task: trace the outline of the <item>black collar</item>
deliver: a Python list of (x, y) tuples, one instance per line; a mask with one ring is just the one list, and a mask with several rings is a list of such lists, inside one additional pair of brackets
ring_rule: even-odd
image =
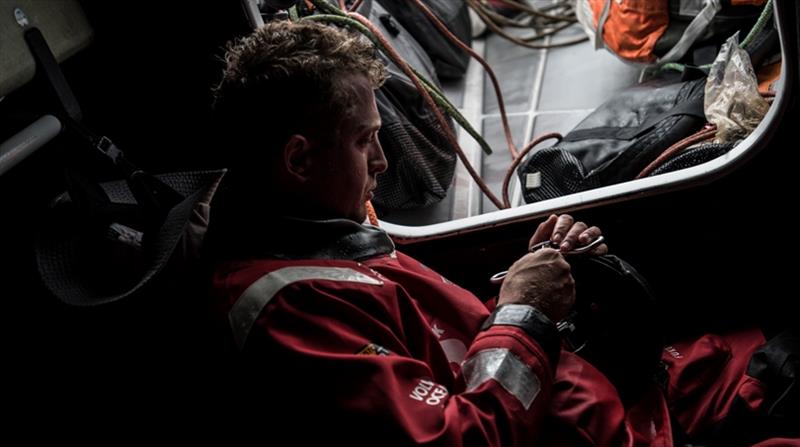
[(261, 224), (239, 222), (237, 226), (227, 225), (220, 231), (211, 231), (209, 240), (217, 252), (227, 258), (265, 257), (283, 259), (303, 259), (362, 260), (391, 253), (395, 250), (394, 244), (385, 231), (373, 226), (360, 224), (346, 219), (335, 219), (318, 221), (286, 217), (275, 217)]
[(283, 218), (277, 220), (270, 246), (270, 254), (277, 258), (292, 259), (328, 259), (361, 260), (393, 252), (395, 248), (393, 243), (385, 231), (373, 226), (362, 225), (346, 219), (337, 219), (317, 221), (292, 218)]

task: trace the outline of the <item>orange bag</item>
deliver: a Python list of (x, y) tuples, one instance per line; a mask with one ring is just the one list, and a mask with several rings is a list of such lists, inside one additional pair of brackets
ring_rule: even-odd
[(596, 49), (604, 47), (624, 60), (648, 64), (659, 64), (680, 60), (695, 44), (721, 42), (739, 29), (748, 30), (757, 17), (766, 0), (577, 0), (577, 16), (587, 33), (593, 41)]

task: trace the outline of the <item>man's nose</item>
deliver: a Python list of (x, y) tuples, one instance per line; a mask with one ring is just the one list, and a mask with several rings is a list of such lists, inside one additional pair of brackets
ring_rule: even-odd
[(388, 166), (388, 163), (385, 157), (385, 155), (378, 139), (376, 138), (371, 152), (370, 163), (370, 171), (376, 174), (385, 172)]

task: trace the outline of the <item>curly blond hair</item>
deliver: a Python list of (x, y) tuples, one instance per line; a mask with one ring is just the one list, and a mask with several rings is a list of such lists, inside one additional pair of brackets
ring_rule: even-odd
[(237, 40), (229, 44), (224, 58), (226, 63), (222, 81), (216, 90), (218, 96), (231, 84), (245, 86), (267, 81), (275, 81), (299, 76), (309, 80), (324, 81), (341, 74), (358, 73), (366, 75), (376, 89), (385, 81), (386, 73), (384, 65), (377, 59), (373, 45), (364, 38), (337, 28), (310, 21), (277, 21), (268, 23), (248, 36)]
[(353, 103), (352, 90), (343, 83), (349, 75), (364, 75), (376, 89), (386, 80), (386, 69), (372, 44), (362, 36), (341, 29), (311, 21), (277, 21), (268, 23), (250, 35), (229, 44), (224, 58), (225, 65), (221, 82), (214, 90), (214, 109), (219, 122), (229, 136), (225, 150), (240, 149), (247, 152), (235, 151), (230, 155), (247, 155), (248, 162), (239, 157), (239, 162), (252, 163), (253, 149), (261, 152), (267, 147), (280, 148), (293, 133), (335, 142), (339, 125), (349, 114)]

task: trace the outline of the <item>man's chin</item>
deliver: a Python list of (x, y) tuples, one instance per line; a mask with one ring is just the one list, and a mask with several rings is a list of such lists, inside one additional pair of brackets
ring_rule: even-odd
[(368, 220), (368, 215), (366, 207), (366, 204), (362, 204), (357, 213), (354, 214), (350, 219), (358, 223), (369, 223)]

